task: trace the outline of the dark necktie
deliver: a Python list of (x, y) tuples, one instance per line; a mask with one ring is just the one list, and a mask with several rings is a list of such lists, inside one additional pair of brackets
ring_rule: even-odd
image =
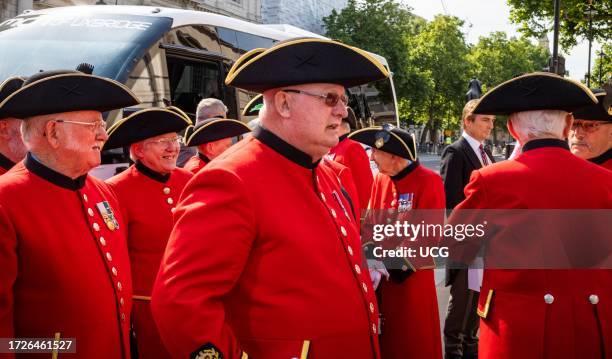
[(489, 165), (489, 161), (485, 151), (484, 152), (484, 148), (482, 144), (480, 144), (479, 149), (480, 149), (480, 153), (483, 165), (483, 166), (487, 166)]

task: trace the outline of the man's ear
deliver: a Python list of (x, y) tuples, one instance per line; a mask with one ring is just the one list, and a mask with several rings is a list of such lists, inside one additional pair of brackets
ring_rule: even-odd
[(59, 132), (58, 125), (57, 127), (57, 122), (53, 121), (49, 121), (45, 123), (44, 128), (44, 135), (46, 138), (51, 147), (55, 149), (59, 148), (60, 144), (60, 139), (58, 138), (62, 135)]
[(569, 133), (574, 120), (573, 115), (572, 113), (568, 113), (565, 118), (565, 126), (563, 130), (563, 138), (566, 139), (569, 137)]
[(291, 109), (290, 98), (286, 92), (282, 91), (277, 91), (274, 95), (274, 107), (276, 111), (281, 117), (285, 118), (289, 118), (291, 114)]
[(507, 128), (512, 137), (517, 141), (519, 141), (518, 135), (517, 134), (513, 127), (512, 121), (509, 118), (507, 121)]
[(130, 150), (134, 155), (137, 158), (135, 159), (139, 159), (143, 157), (144, 153), (143, 146), (142, 142), (138, 142), (133, 144), (132, 143)]

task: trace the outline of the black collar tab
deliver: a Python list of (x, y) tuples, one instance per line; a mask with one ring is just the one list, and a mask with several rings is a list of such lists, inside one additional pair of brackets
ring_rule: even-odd
[(555, 147), (564, 149), (569, 151), (569, 146), (567, 142), (562, 140), (556, 139), (548, 138), (546, 139), (537, 139), (529, 141), (523, 146), (522, 151), (525, 152), (536, 149), (547, 147)]
[(275, 151), (291, 161), (305, 168), (310, 169), (316, 168), (320, 161), (312, 162), (312, 158), (307, 154), (296, 148), (262, 126), (257, 126), (253, 131), (253, 136), (260, 141)]
[(401, 180), (411, 173), (420, 165), (418, 160), (413, 162), (406, 167), (397, 174), (393, 176), (391, 176), (391, 179), (396, 182)]
[(609, 160), (612, 160), (612, 147), (605, 152), (599, 156), (589, 159), (589, 161), (596, 164), (601, 165)]
[(198, 157), (206, 164), (208, 164), (211, 160), (205, 155), (200, 152), (198, 152)]
[(162, 174), (149, 168), (140, 161), (136, 161), (135, 165), (136, 169), (144, 175), (158, 182), (165, 183), (169, 180), (171, 174), (170, 173), (166, 174)]
[(41, 163), (29, 151), (24, 162), (26, 168), (31, 172), (51, 183), (63, 188), (74, 191), (82, 189), (84, 187), (87, 176), (87, 174), (81, 176), (74, 179), (57, 172)]
[(1, 153), (0, 154), (0, 167), (1, 167), (8, 171), (8, 170), (12, 168), (16, 163), (15, 163)]

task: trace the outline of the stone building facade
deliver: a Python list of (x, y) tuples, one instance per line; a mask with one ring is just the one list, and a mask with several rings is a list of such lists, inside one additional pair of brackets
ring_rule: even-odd
[(325, 34), (322, 18), (329, 15), (333, 9), (339, 11), (347, 5), (348, 0), (262, 0), (262, 7), (261, 11), (263, 23), (270, 24), (289, 24), (319, 34)]

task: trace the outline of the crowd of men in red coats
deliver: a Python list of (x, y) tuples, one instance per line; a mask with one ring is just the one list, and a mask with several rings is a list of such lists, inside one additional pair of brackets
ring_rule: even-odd
[[(16, 350), (0, 346), (0, 358), (74, 357), (79, 358), (319, 358), (612, 358), (612, 271), (608, 259), (590, 268), (528, 269), (487, 268), (475, 285), (467, 268), (482, 251), (473, 251), (473, 241), (441, 240), (459, 253), (453, 259), (464, 265), (454, 276), (443, 347), (432, 263), (417, 264), (408, 258), (380, 258), (373, 255), (371, 238), (362, 237), (361, 223), (373, 210), (404, 215), (420, 210), (438, 210), (443, 224), (445, 209), (575, 209), (612, 209), (612, 115), (604, 93), (595, 93), (578, 83), (553, 74), (531, 73), (509, 80), (466, 105), (462, 121), (464, 135), (443, 154), (441, 176), (419, 164), (414, 135), (389, 124), (359, 129), (347, 106), (346, 88), (387, 78), (390, 72), (367, 52), (335, 41), (304, 38), (280, 42), (271, 48), (250, 50), (231, 67), (225, 84), (261, 94), (257, 126), (251, 131), (244, 123), (198, 107), (196, 123), (176, 107), (140, 109), (107, 126), (101, 113), (136, 106), (140, 102), (124, 84), (93, 75), (91, 66), (37, 73), (26, 79), (15, 77), (1, 83), (0, 96), (0, 338), (74, 340), (77, 348), (71, 353), (56, 348)], [(481, 145), (490, 132), (494, 115), (508, 115), (508, 129), (522, 149), (519, 157), (498, 163)], [(87, 173), (100, 164), (101, 150), (128, 147), (133, 166), (104, 182)], [(198, 148), (184, 169), (176, 166), (182, 144)], [(374, 176), (364, 147), (370, 147), (378, 170)]]

